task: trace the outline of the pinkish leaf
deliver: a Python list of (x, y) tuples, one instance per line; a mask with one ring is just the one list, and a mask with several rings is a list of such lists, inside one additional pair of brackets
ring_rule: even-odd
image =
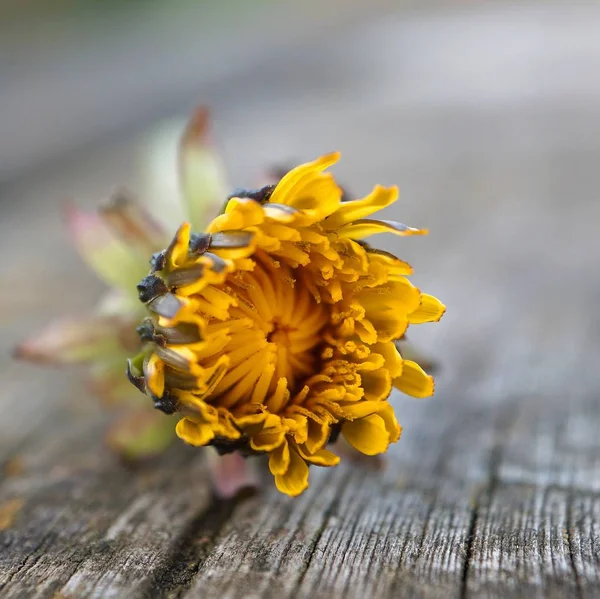
[(95, 308), (96, 314), (104, 316), (117, 316), (124, 320), (126, 319), (134, 323), (138, 323), (146, 313), (145, 307), (139, 300), (138, 296), (133, 296), (121, 289), (114, 288), (107, 291), (100, 299)]
[(98, 213), (82, 211), (73, 205), (66, 205), (66, 215), (68, 227), (79, 251), (86, 263), (109, 285), (119, 287), (136, 296), (136, 285), (148, 272), (148, 258), (143, 258), (136, 253), (133, 248), (119, 240), (114, 236)]
[(99, 369), (86, 379), (87, 386), (94, 395), (99, 398), (103, 406), (109, 409), (126, 407), (131, 408), (139, 408), (144, 405), (149, 408), (148, 403), (148, 398), (140, 393), (130, 382), (127, 378), (121, 362), (120, 367), (115, 367), (102, 370)]
[(213, 486), (215, 493), (219, 498), (226, 499), (231, 498), (238, 494), (241, 490), (256, 489), (259, 487), (258, 477), (254, 469), (254, 465), (250, 460), (245, 458), (236, 452), (220, 456), (210, 447), (208, 453), (208, 460)]
[(194, 230), (200, 230), (204, 229), (208, 221), (213, 218), (226, 200), (227, 190), (225, 169), (218, 155), (211, 144), (209, 132), (209, 112), (205, 107), (199, 107), (190, 120), (185, 130), (180, 143), (179, 160), (180, 183), (184, 206), (187, 208), (188, 216)]
[(100, 208), (99, 213), (101, 217), (115, 236), (128, 246), (137, 251), (145, 262), (155, 252), (162, 250), (169, 242), (169, 237), (164, 229), (149, 213), (145, 208), (131, 198), (122, 190), (113, 195), (109, 202)]
[(55, 364), (71, 364), (91, 361), (104, 357), (112, 357), (125, 351), (121, 340), (123, 321), (114, 317), (105, 317), (89, 316), (67, 318), (51, 323), (15, 349), (15, 357), (40, 363)]

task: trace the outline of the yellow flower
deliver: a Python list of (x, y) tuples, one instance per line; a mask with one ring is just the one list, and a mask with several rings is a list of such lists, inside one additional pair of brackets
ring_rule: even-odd
[(138, 284), (139, 296), (149, 312), (137, 330), (144, 344), (142, 352), (129, 362), (128, 377), (139, 389), (153, 397), (156, 407), (167, 413), (182, 413), (175, 432), (184, 441), (195, 446), (213, 445), (223, 452), (236, 450), (248, 454), (267, 454), (277, 489), (293, 497), (307, 489), (309, 465), (335, 466), (340, 458), (325, 447), (341, 434), (357, 450), (368, 455), (380, 454), (399, 438), (401, 430), (388, 399), (393, 386), (417, 398), (433, 394), (433, 380), (415, 362), (402, 359), (395, 343), (410, 325), (439, 320), (446, 308), (434, 297), (423, 293), (408, 280), (412, 267), (389, 253), (372, 248), (361, 239), (381, 232), (404, 236), (427, 233), (392, 221), (370, 219), (370, 215), (397, 200), (397, 188), (376, 186), (366, 198), (342, 202), (342, 191), (327, 170), (340, 156), (336, 152), (290, 170), (277, 184), (230, 198), (223, 213), (213, 220), (204, 233), (193, 234), (188, 223), (183, 224), (166, 250), (154, 256), (152, 272)]

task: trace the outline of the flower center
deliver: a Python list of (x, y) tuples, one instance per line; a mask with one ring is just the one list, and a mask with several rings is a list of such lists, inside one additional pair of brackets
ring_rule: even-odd
[(277, 345), (282, 345), (288, 348), (292, 347), (292, 339), (289, 335), (298, 331), (298, 328), (291, 327), (287, 325), (283, 325), (277, 322), (273, 322), (273, 329), (266, 337), (268, 342), (273, 343)]
[(279, 390), (287, 396), (300, 390), (304, 380), (316, 371), (319, 359), (318, 350), (322, 340), (321, 332), (328, 320), (325, 307), (317, 303), (304, 282), (302, 267), (293, 270), (281, 264), (277, 267), (266, 259), (254, 257), (256, 265), (253, 271), (238, 272), (230, 277), (220, 289), (232, 303), (228, 308), (226, 322), (219, 322), (211, 318), (207, 329), (226, 327), (229, 340), (222, 352), (230, 358), (228, 372), (213, 391), (218, 403), (230, 407), (251, 394), (253, 403), (264, 403), (267, 397)]

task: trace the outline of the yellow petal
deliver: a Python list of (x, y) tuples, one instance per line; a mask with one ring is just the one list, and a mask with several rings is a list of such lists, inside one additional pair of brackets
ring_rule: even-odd
[(411, 324), (418, 324), (439, 321), (445, 312), (446, 308), (436, 297), (423, 293), (421, 295), (421, 304), (416, 310), (408, 315), (408, 319)]
[(362, 380), (362, 387), (364, 391), (365, 400), (378, 401), (385, 400), (389, 395), (392, 390), (392, 379), (388, 370), (384, 368), (377, 369), (378, 370), (361, 374)]
[(323, 225), (325, 229), (336, 229), (352, 222), (363, 218), (375, 212), (388, 206), (396, 201), (398, 196), (398, 190), (396, 186), (387, 188), (377, 185), (370, 194), (362, 199), (344, 202), (340, 206), (336, 212), (326, 219)]
[(396, 311), (400, 311), (404, 314), (411, 313), (418, 308), (421, 300), (421, 295), (419, 289), (412, 284), (406, 277), (391, 281), (384, 286), (372, 289), (370, 288), (365, 289), (358, 294), (359, 301), (366, 310), (366, 316), (372, 320), (373, 319), (370, 313), (380, 311), (384, 308), (390, 308)]
[(366, 317), (377, 332), (377, 340), (381, 342), (388, 342), (401, 337), (405, 332), (408, 325), (407, 315), (412, 312), (418, 307), (420, 300), (420, 293), (418, 288), (413, 285), (405, 277), (397, 280), (389, 281), (383, 288), (365, 289), (358, 296), (360, 302), (366, 310)]
[[(268, 429), (279, 428), (281, 425), (281, 417), (277, 415), (269, 413), (265, 411), (263, 411), (256, 413), (252, 413), (245, 415), (236, 417), (234, 420), (237, 425), (245, 431), (249, 428), (253, 432), (248, 432), (248, 436), (255, 434), (263, 429)], [(257, 426), (261, 427), (257, 430), (254, 430)]]
[(325, 467), (329, 467), (336, 466), (340, 461), (340, 457), (332, 452), (326, 449), (322, 449), (318, 451), (313, 454), (309, 454), (302, 451), (300, 447), (298, 449), (302, 457), (308, 462), (312, 464)]
[(187, 418), (183, 418), (176, 424), (176, 432), (177, 436), (187, 443), (194, 446), (204, 446), (210, 442), (215, 436), (214, 432), (209, 424), (202, 424), (193, 422)]
[(304, 415), (296, 413), (291, 413), (286, 416), (286, 420), (294, 420), (294, 427), (290, 426), (290, 429), (293, 430), (293, 436), (297, 444), (301, 444), (306, 442), (308, 435), (308, 423), (307, 419)]
[(402, 429), (397, 420), (393, 408), (389, 403), (385, 402), (382, 408), (377, 413), (384, 421), (389, 437), (389, 442), (394, 443), (399, 440)]
[(247, 198), (234, 198), (229, 199), (224, 213), (214, 218), (207, 228), (208, 232), (212, 233), (230, 230), (239, 230), (258, 225), (264, 221), (265, 216), (263, 208), (258, 202)]
[(218, 409), (219, 415), (219, 419), (218, 424), (213, 427), (215, 436), (224, 437), (232, 440), (239, 439), (242, 435), (238, 428), (234, 425), (232, 416), (228, 411), (221, 408)]
[(368, 344), (374, 344), (378, 339), (378, 332), (373, 324), (367, 319), (363, 319), (355, 322), (355, 329), (356, 333), (362, 342)]
[(424, 229), (416, 229), (395, 221), (365, 219), (361, 219), (337, 230), (336, 233), (340, 238), (361, 239), (375, 234), (386, 233), (390, 233), (401, 236), (420, 235), (424, 235), (429, 232)]
[(366, 251), (370, 262), (379, 264), (384, 266), (387, 272), (389, 277), (405, 276), (413, 273), (413, 269), (409, 264), (399, 259), (389, 252), (369, 247)]
[(165, 366), (161, 359), (156, 354), (152, 354), (148, 360), (144, 364), (144, 374), (146, 381), (146, 385), (152, 394), (157, 397), (162, 397), (165, 385)]
[(229, 364), (229, 356), (225, 355), (221, 355), (218, 359), (212, 366), (204, 368), (196, 366), (193, 370), (193, 374), (197, 377), (196, 382), (197, 392), (202, 394), (202, 397), (206, 397), (213, 392), (226, 372)]
[(250, 442), (251, 448), (257, 451), (269, 452), (280, 446), (285, 440), (285, 430), (282, 428), (278, 430), (270, 430), (261, 432), (253, 436)]
[(286, 441), (270, 453), (269, 460), (269, 469), (274, 476), (279, 475), (284, 475), (287, 471), (290, 465), (290, 451), (288, 443)]
[(380, 370), (384, 366), (385, 362), (384, 358), (381, 354), (377, 353), (371, 352), (360, 362), (356, 364), (356, 370), (360, 372), (371, 372)]
[(250, 437), (262, 430), (269, 415), (263, 412), (262, 413), (252, 414), (234, 418), (235, 425), (241, 430), (243, 431), (246, 436)]
[(401, 376), (394, 379), (393, 383), (395, 387), (404, 393), (413, 397), (422, 398), (433, 395), (434, 391), (434, 382), (433, 377), (427, 375), (421, 367), (415, 362), (408, 360), (403, 360), (403, 370)]
[(382, 453), (386, 451), (389, 444), (389, 435), (383, 418), (376, 414), (371, 415), (354, 421), (344, 423), (342, 427), (342, 433), (346, 440), (357, 450), (366, 455), (374, 455)]
[(287, 387), (288, 383), (287, 378), (283, 377), (278, 379), (275, 391), (267, 402), (267, 406), (270, 412), (277, 413), (282, 409), (289, 399), (290, 393)]
[(328, 439), (331, 431), (331, 427), (329, 422), (325, 420), (318, 422), (311, 418), (308, 418), (308, 435), (305, 443), (307, 448), (310, 453), (314, 453), (324, 446)]
[(272, 363), (268, 363), (264, 368), (252, 392), (251, 399), (251, 403), (258, 403), (262, 404), (264, 401), (275, 370), (275, 365)]
[(314, 161), (297, 166), (286, 174), (278, 183), (270, 198), (270, 203), (288, 205), (293, 205), (289, 201), (295, 199), (292, 194), (295, 188), (302, 184), (338, 161), (340, 157), (340, 152), (334, 152), (323, 156)]
[(381, 408), (381, 402), (377, 401), (360, 401), (341, 406), (344, 412), (344, 416), (350, 420), (358, 420), (375, 413), (379, 412)]
[(385, 361), (385, 367), (388, 371), (392, 379), (400, 376), (402, 369), (402, 357), (398, 349), (393, 341), (382, 343), (377, 343), (371, 347), (371, 351), (379, 354), (383, 356)]
[(191, 228), (189, 223), (185, 222), (180, 226), (166, 252), (166, 258), (168, 265), (172, 268), (183, 266), (188, 256)]
[[(300, 213), (295, 209), (283, 204), (274, 204), (269, 202), (263, 206), (264, 213), (270, 220), (280, 224), (296, 224)], [(265, 228), (265, 231), (269, 232), (269, 237), (274, 237), (270, 231), (270, 228)]]
[(278, 490), (285, 494), (293, 497), (298, 495), (308, 488), (308, 483), (309, 469), (304, 459), (294, 449), (290, 449), (290, 464), (285, 474), (275, 475), (275, 483)]
[(297, 224), (308, 224), (322, 220), (337, 210), (341, 202), (342, 192), (332, 175), (328, 173), (318, 173), (307, 177), (296, 185), (289, 193), (286, 204), (302, 212), (296, 219)]
[(193, 420), (196, 422), (203, 422), (210, 423), (214, 425), (218, 423), (219, 417), (217, 410), (213, 406), (209, 405), (197, 396), (190, 392), (180, 390), (176, 390), (175, 394), (181, 406), (183, 412), (184, 409), (190, 410), (190, 417), (193, 412)]

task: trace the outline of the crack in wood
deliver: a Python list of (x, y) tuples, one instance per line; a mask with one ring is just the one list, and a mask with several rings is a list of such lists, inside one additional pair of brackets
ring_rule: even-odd
[(480, 496), (478, 495), (470, 517), (468, 532), (467, 531), (466, 546), (464, 552), (465, 555), (461, 577), (461, 586), (459, 592), (460, 599), (466, 599), (467, 597), (468, 580), (470, 567), (473, 556), (473, 546), (479, 513), (479, 506)]
[(566, 533), (570, 564), (574, 575), (577, 588), (578, 599), (583, 599), (585, 595), (583, 587), (582, 579), (577, 567), (575, 557), (575, 552), (573, 534), (573, 529), (575, 525), (573, 521), (573, 496), (571, 491), (567, 496), (567, 503), (566, 507), (567, 513), (567, 526)]
[(479, 488), (473, 499), (473, 506), (470, 517), (464, 552), (465, 557), (461, 577), (461, 586), (459, 592), (460, 599), (468, 599), (468, 586), (474, 552), (474, 546), (480, 515), (480, 510), (484, 502), (490, 505), (499, 482), (499, 469), (504, 445), (503, 443), (506, 437), (505, 433), (514, 423), (518, 417), (518, 400), (513, 398), (504, 408), (497, 419), (494, 429), (494, 443), (490, 453), (488, 465), (488, 480), (483, 488)]
[(243, 501), (249, 497), (249, 493), (241, 493), (234, 498), (225, 500), (214, 497), (208, 509), (201, 511), (183, 532), (174, 550), (171, 558), (153, 575), (151, 583), (143, 592), (149, 597), (165, 595), (175, 599), (182, 597), (189, 588), (201, 566), (210, 552), (223, 527), (231, 517), (235, 510)]

